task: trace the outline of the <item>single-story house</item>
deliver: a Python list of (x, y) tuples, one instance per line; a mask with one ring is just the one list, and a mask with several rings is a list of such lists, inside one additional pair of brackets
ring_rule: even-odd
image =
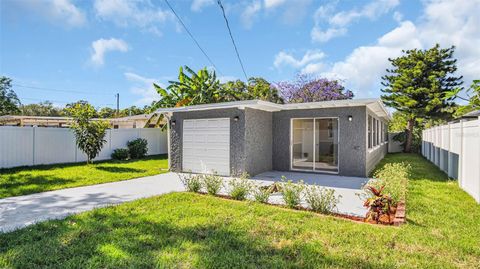
[(157, 113), (163, 113), (169, 121), (168, 128), (169, 165), (171, 170), (176, 172), (215, 173), (228, 176), (246, 172), (253, 176), (266, 171), (298, 171), (336, 174), (346, 176), (367, 176), (374, 167), (387, 153), (387, 124), (390, 116), (380, 99), (355, 99), (304, 103), (278, 104), (257, 100), (241, 101), (158, 109)]

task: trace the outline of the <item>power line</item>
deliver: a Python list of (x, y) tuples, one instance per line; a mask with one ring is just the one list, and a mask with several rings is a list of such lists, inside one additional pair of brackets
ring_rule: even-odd
[(60, 89), (48, 88), (32, 86), (17, 84), (12, 84), (12, 85), (17, 87), (24, 88), (40, 90), (49, 91), (59, 92), (74, 93), (83, 94), (102, 95), (111, 95), (111, 93), (90, 92), (73, 90), (66, 90)]
[(226, 16), (224, 8), (221, 2), (221, 0), (218, 0), (217, 2), (220, 7), (222, 11), (223, 16), (225, 20), (228, 31), (232, 42), (238, 59), (247, 82), (248, 82), (248, 77), (245, 70), (244, 66), (240, 57), (239, 52), (233, 37), (229, 24), (228, 20)]
[(211, 59), (207, 54), (203, 48), (201, 47), (199, 43), (190, 31), (173, 8), (168, 1), (169, 0), (164, 0), (165, 2), (168, 6), (179, 21), (185, 30), (195, 43), (198, 48), (200, 49), (203, 54), (214, 68), (221, 74), (220, 70), (218, 69)]

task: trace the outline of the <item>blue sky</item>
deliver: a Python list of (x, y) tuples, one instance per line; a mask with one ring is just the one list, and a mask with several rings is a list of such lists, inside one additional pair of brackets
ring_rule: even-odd
[[(16, 91), (23, 103), (36, 103), (43, 100), (51, 100), (56, 106), (82, 99), (87, 100), (96, 106), (115, 106), (114, 94), (120, 92), (120, 107), (148, 104), (159, 97), (151, 87), (152, 81), (166, 86), (169, 80), (176, 78), (179, 66), (187, 65), (195, 69), (212, 66), (198, 49), (163, 1), (94, 0), (90, 1), (60, 0), (2, 0), (1, 5), (0, 73), (13, 78)], [(296, 73), (307, 73), (315, 76), (341, 79), (359, 98), (380, 96), (380, 79), (388, 65), (387, 58), (399, 56), (402, 49), (427, 48), (438, 42), (443, 46), (457, 45), (458, 73), (464, 76), (467, 85), (475, 78), (480, 78), (480, 0), (439, 0), (435, 1), (365, 0), (358, 1), (266, 0), (228, 1), (222, 0), (248, 76), (261, 76), (273, 82), (293, 79)], [(221, 12), (215, 0), (168, 0), (215, 64), (218, 76), (223, 80), (244, 78), (231, 43)], [(81, 92), (62, 92), (28, 88), (23, 86)]]

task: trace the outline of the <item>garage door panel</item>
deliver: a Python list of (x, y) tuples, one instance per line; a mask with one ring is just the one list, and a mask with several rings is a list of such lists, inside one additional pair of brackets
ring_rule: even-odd
[(200, 173), (211, 173), (214, 171), (221, 175), (230, 175), (230, 118), (216, 118), (214, 119), (206, 119), (184, 120), (183, 127), (183, 155), (182, 162), (184, 171), (190, 171)]

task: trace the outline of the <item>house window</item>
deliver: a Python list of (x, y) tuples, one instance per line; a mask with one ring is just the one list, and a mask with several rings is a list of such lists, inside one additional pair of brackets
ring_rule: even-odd
[(372, 134), (372, 145), (374, 148), (377, 144), (377, 122), (375, 118), (372, 118), (373, 129)]
[(384, 128), (384, 134), (385, 132), (384, 136), (385, 142), (388, 142), (388, 126), (385, 122), (384, 126), (385, 130)]
[(118, 129), (120, 127), (117, 125), (112, 126), (115, 128), (113, 129)]
[(379, 143), (380, 145), (383, 141), (383, 124), (380, 120), (379, 125)]
[(369, 149), (372, 148), (372, 117), (370, 116), (368, 116), (368, 147)]

